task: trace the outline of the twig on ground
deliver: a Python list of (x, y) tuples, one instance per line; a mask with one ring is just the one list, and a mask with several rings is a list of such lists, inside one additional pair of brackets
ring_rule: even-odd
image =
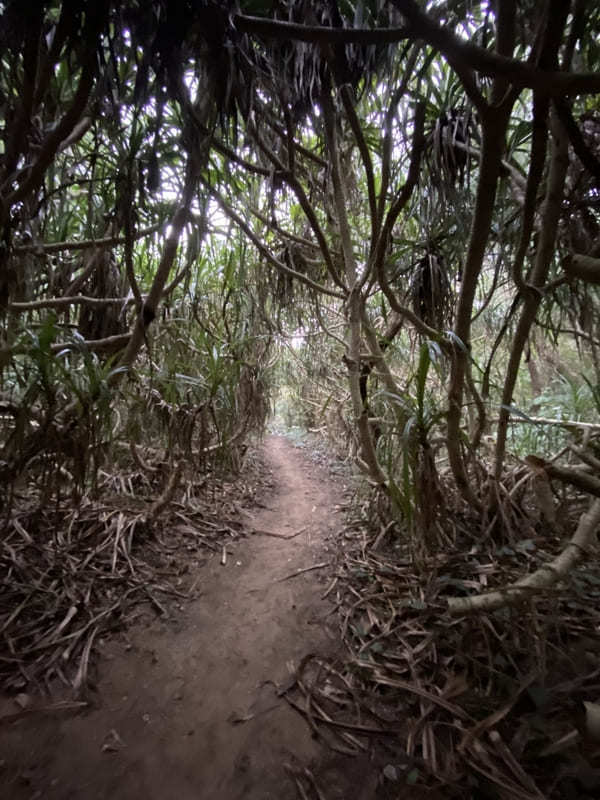
[(281, 578), (278, 579), (274, 582), (282, 582), (291, 578), (296, 577), (301, 574), (314, 570), (320, 569), (329, 566), (331, 562), (322, 562), (311, 566), (299, 569)]
[(335, 576), (332, 581), (331, 583), (325, 592), (321, 597), (321, 599), (326, 599), (331, 592), (335, 587), (338, 581), (338, 578), (339, 577)]
[(305, 526), (292, 534), (282, 534), (262, 529), (256, 529), (256, 528), (251, 531), (252, 534), (261, 535), (283, 539), (288, 540), (295, 538), (305, 531), (307, 530), (307, 526)]
[(42, 715), (78, 710), (88, 707), (89, 703), (84, 701), (78, 701), (64, 700), (53, 703), (39, 706), (34, 705), (16, 712), (5, 714), (0, 716), (0, 724), (5, 723), (13, 722), (26, 717), (38, 714)]

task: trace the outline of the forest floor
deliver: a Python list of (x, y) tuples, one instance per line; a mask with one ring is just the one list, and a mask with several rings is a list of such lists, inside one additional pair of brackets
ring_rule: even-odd
[[(130, 605), (94, 638), (94, 631), (82, 639), (76, 662), (87, 666), (92, 644), (99, 655), (74, 713), (72, 697), (36, 697), (10, 677), (11, 659), (0, 655), (9, 691), (0, 698), (0, 797), (15, 800), (172, 800), (425, 800), (591, 800), (600, 797), (600, 635), (600, 577), (596, 558), (585, 559), (560, 588), (530, 602), (474, 617), (452, 618), (446, 613), (445, 598), (451, 590), (463, 595), (503, 585), (549, 561), (562, 546), (563, 536), (523, 528), (509, 545), (481, 541), (478, 527), (463, 525), (456, 538), (415, 559), (411, 542), (382, 523), (367, 495), (354, 492), (349, 475), (311, 442), (272, 435), (238, 478), (223, 480), (218, 491), (203, 484), (203, 505), (135, 529), (131, 527), (141, 512), (121, 497), (116, 528), (100, 524), (98, 566), (82, 583), (114, 580), (117, 587), (127, 586), (115, 555), (125, 523), (133, 533), (125, 564), (132, 563), (152, 603)], [(66, 623), (75, 591), (72, 581), (60, 607), (32, 606), (27, 593), (17, 606), (31, 612), (15, 621), (36, 629), (27, 654), (72, 652)], [(55, 576), (42, 561), (32, 585), (52, 577), (43, 597), (52, 598)], [(15, 677), (43, 676), (44, 659), (27, 663)], [(86, 524), (100, 513), (90, 504), (82, 512)], [(14, 600), (3, 627), (15, 623)], [(107, 611), (86, 610), (92, 622)], [(48, 633), (38, 632), (37, 617), (44, 619)], [(17, 627), (10, 641), (20, 642)]]
[(344, 759), (343, 770), (315, 740), (304, 718), (290, 707), (283, 696), (304, 656), (313, 652), (335, 654), (340, 634), (333, 629), (332, 602), (323, 598), (336, 566), (333, 536), (341, 521), (336, 507), (343, 501), (343, 484), (282, 436), (270, 436), (265, 441), (263, 453), (267, 469), (265, 492), (249, 509), (243, 524), (252, 534), (228, 546), (225, 558), (218, 551), (198, 573), (202, 594), (174, 618), (137, 624), (121, 634), (104, 640), (91, 707), (78, 714), (25, 714), (16, 721), (0, 723), (0, 796), (17, 800), (74, 800), (147, 798), (189, 800), (298, 798), (298, 783), (312, 780), (308, 766), (316, 764), (322, 779), (334, 783), (327, 797), (361, 797), (369, 797), (373, 776), (364, 771), (364, 762)]

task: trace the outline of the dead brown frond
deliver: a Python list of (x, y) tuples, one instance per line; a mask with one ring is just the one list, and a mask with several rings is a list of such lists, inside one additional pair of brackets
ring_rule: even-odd
[(8, 694), (33, 692), (52, 693), (66, 686), (78, 696), (85, 695), (94, 684), (90, 673), (98, 643), (110, 632), (124, 629), (131, 621), (151, 609), (164, 618), (195, 596), (194, 569), (204, 563), (208, 554), (220, 550), (222, 539), (232, 540), (243, 534), (243, 526), (238, 521), (238, 504), (250, 490), (247, 479), (235, 484), (213, 477), (211, 484), (183, 472), (183, 461), (176, 468), (159, 462), (149, 465), (144, 461), (145, 468), (104, 474), (99, 500), (85, 495), (76, 509), (68, 505), (30, 508), (16, 504), (3, 529), (0, 547), (0, 685)]
[(453, 546), (428, 558), (417, 574), (409, 547), (390, 537), (367, 533), (363, 525), (353, 521), (345, 533), (345, 551), (330, 596), (335, 600), (348, 658), (336, 659), (310, 656), (299, 666), (294, 687), (287, 694), (288, 701), (307, 718), (316, 735), (336, 750), (354, 754), (373, 746), (380, 769), (380, 784), (401, 794), (420, 787), (447, 798), (491, 797), (536, 800), (569, 796), (591, 797), (590, 786), (596, 786), (598, 747), (585, 728), (583, 706), (597, 691), (600, 673), (600, 648), (594, 633), (600, 623), (598, 604), (600, 576), (593, 562), (578, 567), (557, 591), (548, 590), (535, 598), (522, 600), (518, 607), (454, 620), (446, 614), (446, 596), (464, 596), (503, 584), (547, 561), (561, 548), (561, 537), (549, 535), (526, 538), (509, 545), (467, 545), (459, 529)]
[(411, 275), (410, 291), (413, 310), (425, 323), (439, 330), (448, 329), (452, 325), (453, 303), (452, 289), (447, 266), (443, 255), (432, 250), (428, 250), (427, 254), (416, 263)]

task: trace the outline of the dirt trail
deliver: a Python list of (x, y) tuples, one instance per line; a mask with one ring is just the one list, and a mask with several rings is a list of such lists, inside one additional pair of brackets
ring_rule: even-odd
[(333, 509), (341, 499), (341, 488), (283, 437), (271, 436), (265, 443), (265, 457), (272, 472), (273, 490), (251, 514), (254, 529), (287, 535), (305, 531), (288, 540), (257, 533), (231, 547), (225, 566), (217, 555), (200, 571), (201, 598), (189, 605), (175, 623), (158, 621), (129, 631), (127, 636), (107, 643), (99, 667), (98, 702), (96, 709), (70, 718), (30, 718), (0, 727), (0, 796), (21, 799), (75, 800), (147, 798), (151, 800), (258, 800), (296, 798), (296, 792), (283, 766), (296, 758), (305, 763), (320, 757), (320, 750), (302, 719), (276, 692), (290, 680), (290, 672), (307, 652), (329, 650), (336, 644), (324, 621), (330, 606), (321, 597), (332, 569), (319, 569), (281, 580), (297, 570), (333, 559), (326, 538), (340, 522)]

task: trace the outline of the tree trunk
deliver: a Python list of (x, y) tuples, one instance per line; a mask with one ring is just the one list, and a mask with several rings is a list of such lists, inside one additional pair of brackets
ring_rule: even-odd
[(504, 461), (508, 424), (514, 389), (523, 352), (542, 299), (542, 289), (546, 281), (554, 255), (557, 231), (561, 212), (565, 178), (568, 166), (568, 140), (563, 128), (554, 111), (552, 117), (552, 130), (553, 134), (550, 169), (536, 255), (522, 311), (514, 337), (506, 373), (497, 432), (495, 462), (495, 475), (498, 480), (501, 475)]

